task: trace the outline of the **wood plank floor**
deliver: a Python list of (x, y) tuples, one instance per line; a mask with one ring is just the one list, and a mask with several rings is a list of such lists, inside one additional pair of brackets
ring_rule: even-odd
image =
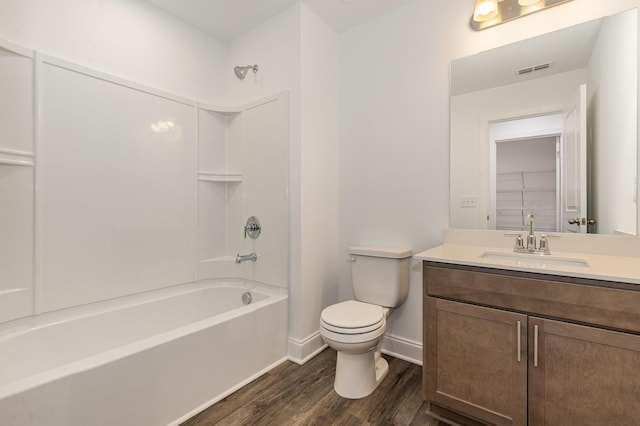
[(390, 370), (386, 378), (370, 396), (357, 400), (350, 400), (339, 397), (333, 389), (336, 355), (335, 350), (327, 349), (302, 366), (288, 361), (185, 422), (181, 426), (226, 425), (267, 425), (271, 426), (290, 425), (408, 425), (441, 426), (447, 425), (425, 415), (427, 407), (422, 398), (422, 367), (392, 357), (384, 356), (389, 362)]

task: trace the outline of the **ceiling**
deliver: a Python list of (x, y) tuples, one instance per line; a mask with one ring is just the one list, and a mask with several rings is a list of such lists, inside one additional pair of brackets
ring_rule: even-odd
[(213, 36), (221, 41), (228, 41), (233, 39), (250, 29), (297, 3), (302, 2), (319, 16), (336, 31), (340, 33), (406, 5), (415, 0), (179, 0), (146, 0), (146, 1)]

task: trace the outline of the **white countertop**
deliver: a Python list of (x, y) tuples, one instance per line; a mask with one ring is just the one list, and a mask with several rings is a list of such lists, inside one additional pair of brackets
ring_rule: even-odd
[[(555, 275), (578, 277), (601, 280), (640, 284), (640, 257), (631, 257), (570, 252), (552, 251), (551, 256), (538, 256), (527, 254), (515, 254), (512, 249), (502, 247), (446, 243), (414, 255), (416, 259), (446, 263), (539, 273)], [(588, 267), (551, 263), (555, 260), (575, 260), (586, 261)], [(481, 257), (485, 253), (502, 254), (515, 257), (513, 259), (492, 259)], [(544, 263), (545, 258), (549, 259), (550, 263)]]

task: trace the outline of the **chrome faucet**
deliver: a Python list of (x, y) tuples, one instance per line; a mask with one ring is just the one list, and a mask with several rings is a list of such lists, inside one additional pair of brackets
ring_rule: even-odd
[(243, 255), (237, 254), (235, 261), (235, 263), (240, 263), (246, 261), (250, 261), (248, 260), (255, 262), (257, 261), (257, 254), (254, 252), (249, 254)]
[(533, 214), (528, 214), (526, 225), (529, 226), (529, 232), (526, 241), (526, 248), (521, 234), (517, 234), (515, 243), (514, 252), (523, 253), (531, 253), (543, 255), (549, 255), (550, 251), (547, 238), (544, 234), (541, 237), (539, 247), (536, 247), (535, 224), (535, 219)]
[(529, 233), (527, 237), (526, 249), (529, 251), (536, 250), (535, 222), (534, 215), (532, 214), (528, 214), (527, 217), (527, 224), (529, 227)]

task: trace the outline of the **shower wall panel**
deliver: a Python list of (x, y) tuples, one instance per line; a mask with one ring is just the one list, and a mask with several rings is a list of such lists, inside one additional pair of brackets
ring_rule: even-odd
[[(289, 235), (288, 194), (288, 120), (289, 108), (287, 92), (282, 92), (243, 106), (230, 109), (205, 105), (199, 105), (199, 172), (198, 213), (199, 279), (228, 277), (247, 278), (285, 288), (288, 284)], [(262, 231), (255, 240), (243, 233), (246, 222), (251, 215), (258, 218)], [(258, 260), (236, 263), (236, 255), (256, 253)]]
[(38, 181), (41, 200), (39, 209), (40, 225), (36, 311), (42, 312), (196, 280), (196, 164), (195, 103), (141, 87), (49, 58), (42, 65), (42, 114), (41, 167)]
[[(0, 265), (0, 322), (35, 314), (209, 278), (247, 278), (282, 287), (288, 286), (289, 225), (288, 184), (288, 95), (286, 91), (239, 107), (212, 107), (29, 50), (0, 40)], [(249, 216), (258, 216), (263, 229), (259, 239), (248, 238), (243, 229)], [(256, 262), (236, 263), (236, 254), (257, 253)]]
[(33, 52), (7, 43), (0, 43), (0, 322), (28, 315), (33, 312), (34, 258), (34, 177), (35, 161), (33, 136), (34, 108), (33, 104), (34, 92), (33, 88), (34, 68)]
[(245, 238), (245, 253), (256, 252), (259, 257), (257, 262), (245, 262), (243, 275), (248, 278), (287, 288), (288, 278), (289, 239), (288, 200), (288, 118), (289, 111), (288, 94), (284, 92), (247, 106), (244, 113), (244, 130), (243, 217), (257, 216), (263, 229), (258, 239)]
[(199, 177), (198, 200), (198, 279), (227, 277), (242, 278), (242, 269), (235, 261), (235, 255), (243, 251), (242, 231), (243, 227), (241, 214), (243, 198), (242, 190), (243, 114), (240, 108), (229, 108), (200, 104), (198, 111), (198, 155)]

